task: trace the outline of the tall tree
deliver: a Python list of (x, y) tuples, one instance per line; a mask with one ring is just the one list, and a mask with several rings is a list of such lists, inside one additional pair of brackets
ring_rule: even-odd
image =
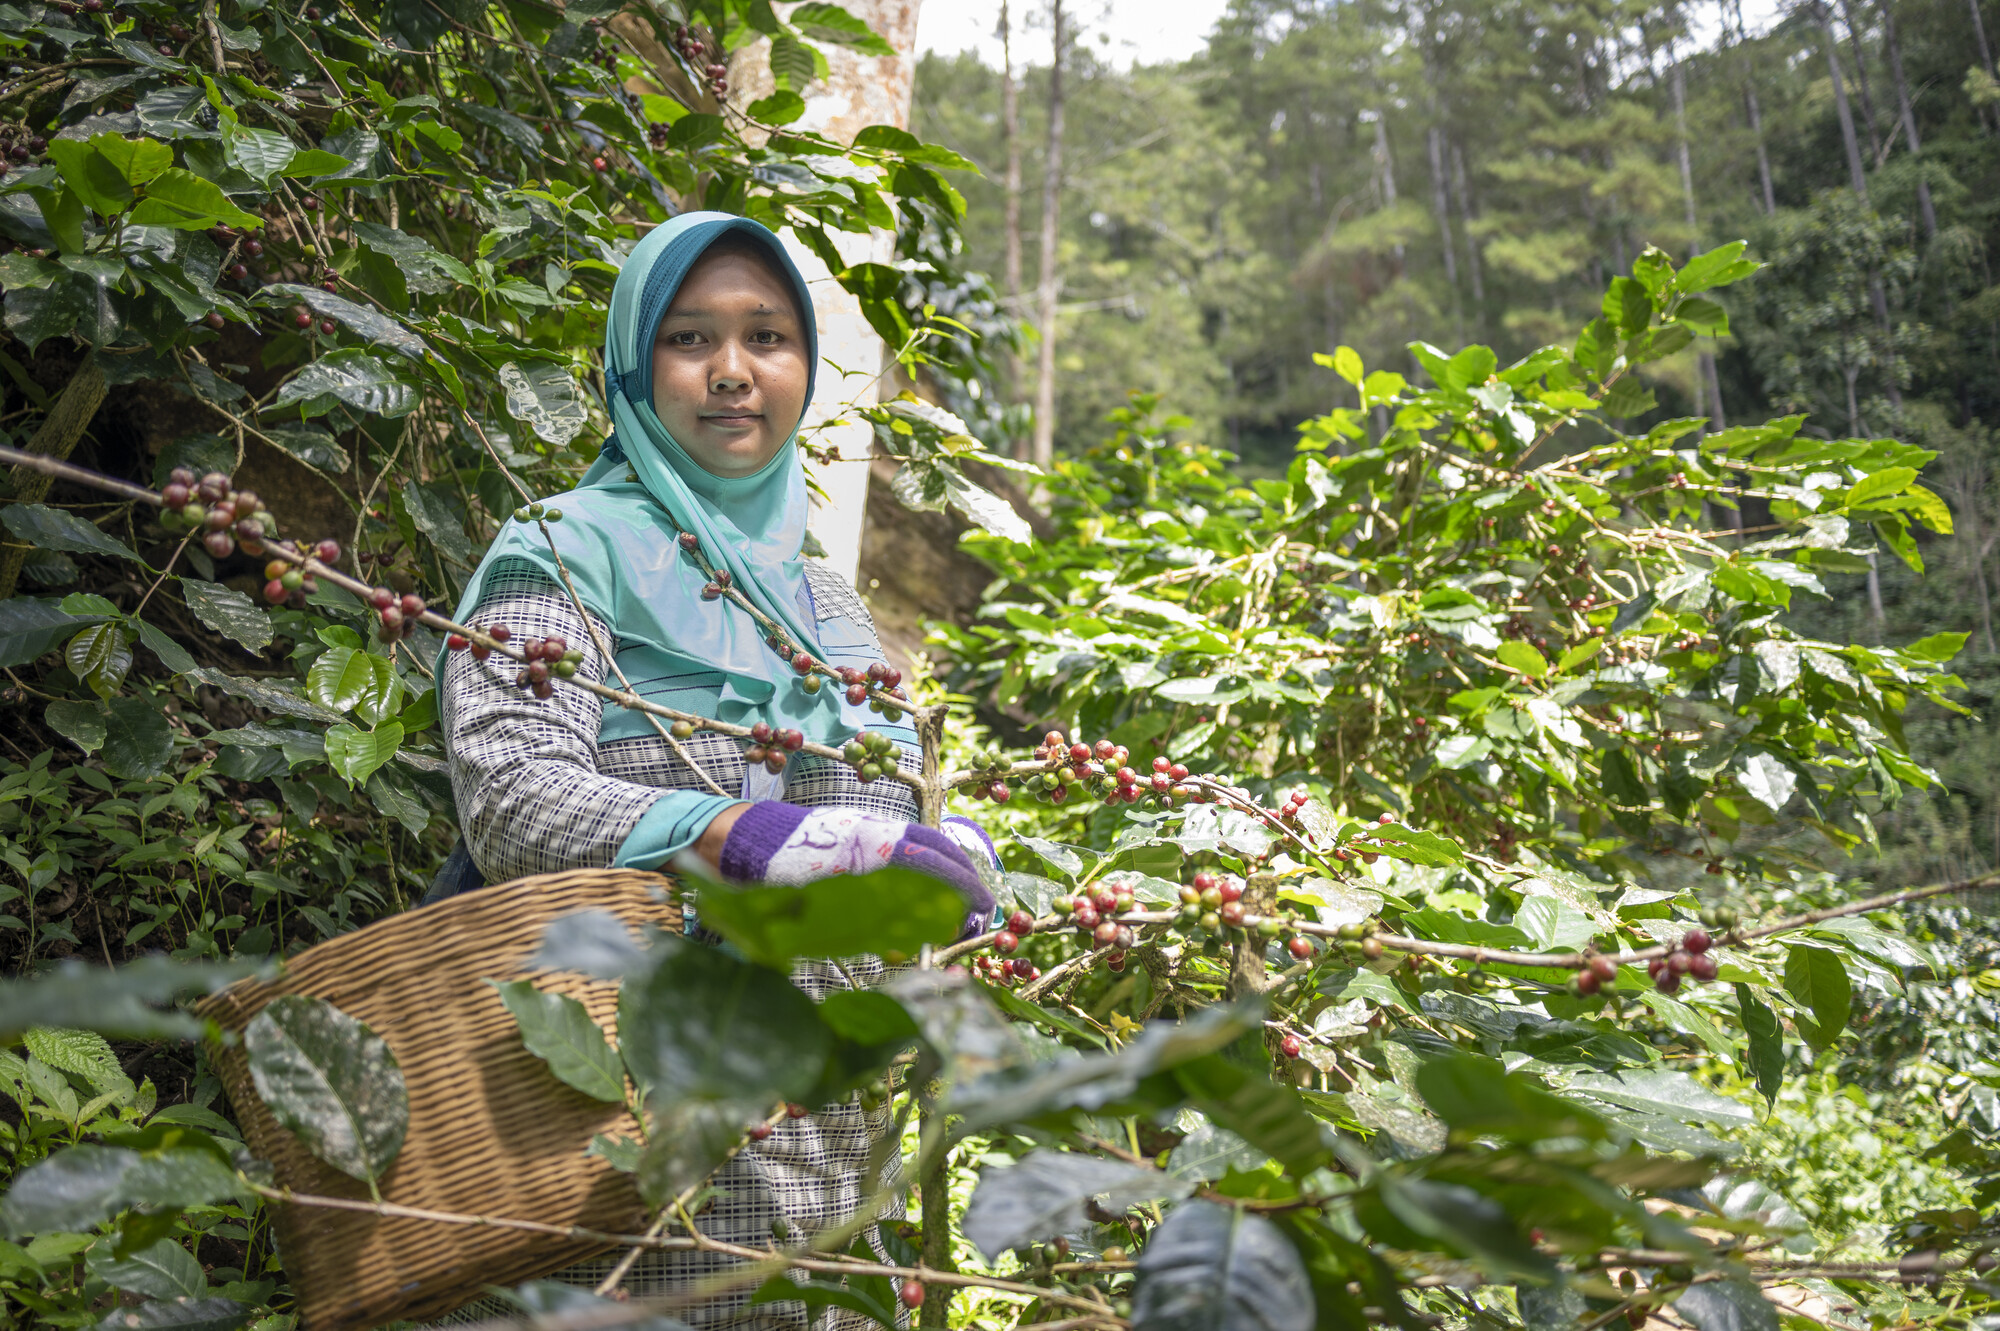
[[(1921, 142), (1904, 69), (1894, 13), (1894, 0), (1883, 0), (1882, 11), (1885, 49), (1897, 99), (1898, 116), (1913, 162), (1921, 158)], [(1916, 191), (1926, 241), (1935, 241), (1938, 227), (1935, 207), (1928, 180), (1919, 161)]]
[[(1700, 227), (1696, 205), (1687, 126), (1684, 61), (1676, 59), (1672, 66), (1670, 82), (1675, 115), (1677, 156), (1686, 225), (1689, 233), (1689, 254), (1701, 251)], [(1709, 417), (1711, 426), (1716, 429), (1725, 428), (1712, 349), (1704, 343), (1696, 353), (1695, 415)]]
[(1847, 30), (1854, 61), (1856, 89), (1860, 105), (1862, 125), (1870, 155), (1879, 158), (1877, 131), (1878, 122), (1866, 65), (1865, 52), (1862, 45), (1860, 25), (1856, 22), (1854, 0), (1841, 0), (1841, 14)]
[[(1009, 313), (1019, 318), (1023, 275), (1021, 217), (1022, 172), (1021, 133), (1019, 118), (1019, 88), (1012, 58), (1009, 0), (1001, 0), (997, 29), (1002, 51), (1001, 122), (1005, 156), (1005, 170), (1003, 186), (1003, 291)], [(1011, 349), (1006, 356), (1006, 383), (1010, 394), (1018, 394), (1020, 375), (1019, 359)], [(1016, 437), (1012, 448), (1017, 457), (1029, 450), (1029, 441)]]
[(1052, 58), (1049, 80), (1046, 150), (1044, 166), (1037, 301), (1037, 320), (1040, 333), (1032, 460), (1045, 469), (1053, 465), (1056, 389), (1057, 304), (1061, 286), (1059, 255), (1063, 163), (1064, 79), (1067, 35), (1063, 0), (1051, 0)]
[[(1854, 118), (1846, 95), (1830, 11), (1823, 2), (1815, 8), (1829, 70), (1832, 91), (1850, 173), (1852, 190), (1865, 209), (1870, 206), (1867, 178), (1859, 145)], [(1879, 271), (1871, 270), (1869, 278), (1870, 299), (1882, 341), (1883, 391), (1894, 407), (1900, 412), (1902, 401), (1895, 368), (1893, 334), (1884, 288)], [(1871, 580), (1876, 576), (1871, 568)]]

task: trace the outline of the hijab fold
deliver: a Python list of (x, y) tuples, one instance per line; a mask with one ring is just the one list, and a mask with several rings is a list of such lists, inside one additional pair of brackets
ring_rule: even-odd
[[(866, 726), (866, 707), (851, 707), (832, 680), (810, 695), (749, 614), (726, 599), (702, 600), (705, 575), (677, 543), (682, 531), (695, 534), (707, 559), (784, 631), (790, 642), (823, 657), (809, 606), (802, 551), (808, 513), (808, 492), (793, 432), (766, 466), (746, 477), (720, 477), (702, 468), (669, 433), (653, 407), (653, 350), (657, 327), (687, 275), (705, 251), (724, 236), (743, 236), (759, 249), (788, 283), (799, 311), (810, 369), (805, 400), (809, 404), (818, 360), (816, 321), (807, 285), (776, 236), (760, 223), (720, 212), (683, 214), (654, 229), (632, 250), (613, 288), (604, 351), (606, 402), (616, 430), (576, 489), (544, 501), (564, 514), (549, 528), (583, 606), (609, 627), (622, 654), (638, 646), (655, 670), (624, 665), (641, 697), (665, 694), (688, 673), (718, 671), (723, 677), (718, 720), (797, 728), (819, 743), (838, 744)], [(466, 588), (459, 606), (460, 622), (479, 605), (490, 570), (503, 563), (532, 565), (561, 587), (557, 561), (536, 523), (505, 523)], [(606, 739), (651, 732), (641, 717), (607, 708), (603, 732)]]

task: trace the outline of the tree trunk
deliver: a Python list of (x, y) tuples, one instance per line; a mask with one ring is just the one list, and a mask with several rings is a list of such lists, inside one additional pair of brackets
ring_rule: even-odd
[(1454, 141), (1450, 149), (1454, 185), (1466, 239), (1468, 276), (1475, 308), (1475, 324), (1478, 320), (1477, 309), (1484, 304), (1483, 279), (1479, 246), (1471, 228), (1471, 221), (1478, 215), (1469, 190), (1462, 151)]
[(1439, 230), (1445, 272), (1451, 291), (1457, 340), (1462, 344), (1465, 339), (1458, 281), (1458, 270), (1450, 222), (1447, 179), (1445, 170), (1441, 131), (1434, 126), (1427, 130), (1427, 144), (1433, 187), (1433, 205)]
[[(842, 289), (819, 257), (788, 233), (782, 239), (814, 295), (821, 356), (816, 393), (803, 421), (816, 445), (834, 450), (835, 461), (811, 470), (824, 495), (815, 496), (808, 525), (826, 552), (824, 564), (852, 582), (857, 577), (869, 486), (867, 460), (873, 453), (873, 429), (843, 411), (850, 403), (871, 404), (880, 398), (878, 374), (890, 353), (861, 313), (859, 301)], [(895, 48), (895, 56), (867, 56), (846, 45), (824, 44), (829, 74), (801, 91), (807, 107), (793, 128), (849, 143), (866, 126), (881, 124), (907, 129), (915, 68), (916, 29), (921, 0), (850, 0), (846, 8)], [(731, 102), (743, 106), (773, 91), (766, 48), (761, 42), (740, 49), (730, 57)], [(894, 232), (880, 230), (863, 235), (828, 231), (846, 263), (893, 263), (895, 252)]]
[(1762, 128), (1761, 113), (1753, 78), (1746, 77), (1743, 90), (1747, 114), (1755, 145), (1761, 191), (1761, 201), (1764, 214), (1768, 216), (1775, 213), (1775, 198), (1770, 164)]
[[(998, 25), (1003, 57), (1003, 77), (1001, 87), (1001, 118), (1005, 157), (1003, 228), (1004, 245), (1003, 276), (1005, 304), (1010, 316), (1020, 317), (1023, 269), (1022, 256), (1021, 207), (1022, 184), (1018, 84), (1011, 58), (1011, 31), (1009, 3), (1002, 0)], [(1011, 351), (1006, 354), (1003, 372), (1008, 396), (1018, 399), (1021, 374), (1019, 358)], [(1012, 440), (1012, 454), (1021, 459), (1030, 446), (1028, 439)]]
[[(1870, 207), (1865, 170), (1859, 147), (1853, 115), (1845, 93), (1829, 10), (1822, 4), (1817, 8), (1837, 112), (1851, 175), (1851, 187), (1864, 207)], [(1893, 336), (1885, 291), (1878, 271), (1871, 270), (1869, 276), (1870, 300), (1882, 340), (1884, 394), (1900, 413), (1902, 402), (1893, 364)]]
[[(45, 419), (26, 445), (25, 451), (65, 461), (86, 430), (106, 395), (108, 385), (95, 355), (90, 353), (73, 373), (60, 395), (51, 403)], [(10, 469), (11, 500), (21, 503), (39, 503), (53, 485), (51, 476), (19, 466)], [(0, 548), (0, 600), (13, 596), (29, 547), (9, 544)]]
[(1864, 54), (1851, 0), (1841, 0), (1843, 20), (1847, 28), (1856, 68), (1856, 85), (1870, 156), (1877, 155), (1877, 121), (1869, 80), (1866, 72)]
[(1061, 284), (1058, 263), (1061, 179), (1063, 164), (1064, 89), (1063, 84), (1066, 32), (1063, 0), (1051, 0), (1053, 34), (1049, 94), (1047, 142), (1043, 187), (1037, 302), (1040, 340), (1034, 421), (1033, 462), (1046, 470), (1053, 464), (1057, 323), (1057, 302)]
[[(1921, 158), (1921, 143), (1913, 112), (1895, 24), (1893, 0), (1883, 0), (1882, 12), (1886, 53), (1897, 99), (1898, 116), (1903, 129), (1907, 147), (1914, 161)], [(1937, 229), (1936, 213), (1930, 189), (1919, 164), (1917, 195), (1927, 242), (1935, 240)]]
[(1830, 11), (1822, 4), (1815, 10), (1822, 32), (1824, 48), (1829, 70), (1832, 90), (1850, 172), (1850, 187), (1865, 207), (1869, 204), (1867, 181), (1855, 123), (1841, 70)]
[[(1376, 112), (1374, 157), (1384, 210), (1392, 209), (1398, 200), (1392, 157), (1386, 133), (1386, 117)], [(1392, 246), (1396, 277), (1401, 278), (1405, 268), (1405, 248), (1400, 242)]]
[[(1672, 69), (1671, 88), (1677, 127), (1677, 156), (1683, 197), (1685, 221), (1689, 231), (1689, 256), (1700, 252), (1700, 230), (1693, 186), (1685, 102), (1684, 62), (1676, 61)], [(1705, 346), (1697, 351), (1694, 402), (1694, 415), (1708, 418), (1711, 426), (1720, 430), (1721, 409), (1718, 393), (1712, 392), (1715, 376), (1713, 352)], [(1707, 399), (1714, 398), (1712, 407)]]

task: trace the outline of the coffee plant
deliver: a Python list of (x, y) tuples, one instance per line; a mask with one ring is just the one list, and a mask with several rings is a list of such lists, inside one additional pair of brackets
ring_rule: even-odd
[[(776, 770), (804, 750), (916, 787), (931, 822), (952, 797), (1004, 835), (998, 927), (958, 942), (959, 902), (932, 880), (896, 871), (793, 888), (681, 884), (725, 950), (579, 918), (537, 956), (550, 972), (621, 962), (616, 1041), (568, 999), (517, 980), (499, 995), (554, 1079), (631, 1113), (631, 1135), (585, 1145), (631, 1175), (658, 1222), (625, 1244), (734, 1255), (758, 1296), (900, 1320), (1152, 1328), (1506, 1324), (1553, 1331), (1670, 1319), (1707, 1330), (1990, 1323), (2000, 1158), (2000, 1079), (1969, 1009), (2000, 991), (1990, 943), (1958, 901), (1990, 881), (1858, 886), (1881, 811), (1934, 781), (1901, 740), (1907, 708), (1950, 708), (1958, 633), (1891, 647), (1819, 640), (1800, 630), (1825, 579), (1862, 571), (1878, 540), (1914, 567), (1951, 514), (1918, 480), (1930, 454), (1890, 439), (1823, 439), (1797, 417), (1705, 434), (1698, 419), (1622, 428), (1654, 405), (1639, 369), (1728, 324), (1709, 291), (1752, 274), (1738, 244), (1675, 265), (1648, 250), (1576, 340), (1503, 367), (1488, 348), (1410, 348), (1427, 384), (1332, 353), (1356, 403), (1308, 423), (1287, 475), (1248, 481), (1137, 399), (1107, 443), (1046, 476), (1058, 535), (1043, 541), (956, 467), (986, 454), (960, 419), (910, 398), (864, 409), (912, 507), (959, 507), (996, 578), (976, 622), (939, 627), (940, 673), (834, 670), (763, 623), (799, 680), (918, 721), (926, 772), (906, 777), (870, 731), (837, 748), (656, 706), (574, 677), (575, 645), (439, 615), (502, 522), (547, 526), (605, 429), (594, 353), (617, 264), (642, 228), (690, 205), (734, 210), (791, 233), (823, 258), (913, 374), (983, 375), (966, 324), (935, 313), (962, 202), (939, 171), (969, 164), (885, 126), (844, 145), (793, 131), (823, 43), (880, 44), (838, 5), (423, 3), (181, 6), (83, 2), (0, 10), (9, 165), (0, 182), (10, 474), (0, 644), (23, 737), (0, 783), (8, 955), (19, 975), (0, 992), (9, 1187), (0, 1210), (0, 1289), (23, 1318), (59, 1325), (291, 1325), (269, 1205), (393, 1208), (408, 1102), (392, 1048), (321, 997), (274, 1002), (242, 1037), (263, 1106), (371, 1201), (298, 1195), (247, 1156), (203, 1057), (174, 1043), (202, 1026), (166, 1005), (408, 904), (450, 838), (429, 670), (439, 648), (505, 659), (529, 697), (588, 686), (679, 740), (712, 729)], [(712, 1170), (782, 1115), (845, 1097), (894, 1102), (910, 1160), (845, 1226), (740, 1249), (700, 1232)], [(1757, 1152), (1819, 1141), (1790, 1105), (1860, 1079), (1867, 1022), (1953, 1029), (1949, 1052), (1909, 1065), (1941, 1136), (1885, 1132), (1886, 1150), (1926, 1160), (1877, 1195), (1910, 1210), (1857, 1237), (1821, 1183), (1793, 1198)], [(796, 958), (866, 952), (907, 964), (882, 988), (808, 1003), (786, 976)], [(190, 412), (207, 427), (142, 451), (84, 431), (115, 389), (118, 407)], [(523, 1288), (543, 1327), (672, 1313)], [(845, 265), (828, 233), (895, 227), (906, 263)], [(773, 94), (730, 104), (732, 64), (764, 37)], [(689, 538), (680, 553), (725, 612), (757, 613)], [(432, 1221), (566, 1233), (544, 1216), (432, 1215)], [(296, 478), (338, 479), (339, 511), (301, 513)]]

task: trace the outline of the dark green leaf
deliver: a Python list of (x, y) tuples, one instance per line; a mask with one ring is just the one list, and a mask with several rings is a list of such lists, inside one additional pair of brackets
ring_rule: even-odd
[(1429, 1060), (1417, 1072), (1415, 1085), (1425, 1104), (1457, 1133), (1469, 1137), (1501, 1137), (1525, 1143), (1561, 1137), (1601, 1138), (1607, 1134), (1604, 1122), (1578, 1105), (1550, 1092), (1536, 1080), (1521, 1073), (1508, 1073), (1497, 1061), (1468, 1054), (1457, 1054)]
[(118, 777), (135, 780), (150, 779), (164, 771), (174, 752), (173, 732), (158, 703), (146, 698), (120, 697), (109, 700), (105, 715), (105, 742), (103, 760), (107, 771)]
[(182, 1244), (168, 1237), (119, 1257), (113, 1256), (108, 1245), (101, 1244), (90, 1251), (90, 1273), (117, 1289), (154, 1299), (197, 1298), (206, 1293), (208, 1286), (202, 1267)]
[(38, 1026), (85, 1028), (114, 1037), (139, 1039), (199, 1037), (207, 1027), (193, 1017), (154, 1008), (184, 993), (215, 991), (256, 970), (255, 963), (240, 962), (194, 965), (154, 955), (130, 960), (112, 971), (74, 961), (62, 962), (52, 973), (29, 979), (0, 980), (0, 1041), (10, 1041), (26, 1029)]
[(958, 936), (965, 921), (965, 901), (953, 887), (915, 870), (892, 866), (863, 875), (839, 875), (800, 887), (755, 885), (740, 887), (705, 884), (700, 889), (699, 910), (703, 923), (739, 947), (754, 963), (782, 967), (799, 958), (863, 954), (915, 956), (924, 943), (948, 944)]
[(1186, 1197), (1194, 1185), (1149, 1167), (1070, 1152), (1044, 1149), (1033, 1151), (1014, 1166), (985, 1170), (962, 1220), (964, 1234), (993, 1262), (1011, 1247), (1080, 1230), (1089, 1222), (1084, 1203), (1094, 1198), (1104, 1198), (1103, 1208), (1115, 1214), (1143, 1202)]
[(94, 753), (103, 746), (106, 738), (105, 716), (101, 707), (90, 703), (60, 701), (49, 704), (45, 714), (45, 721), (51, 728), (70, 740), (86, 754)]
[(1175, 1077), (1196, 1105), (1215, 1122), (1284, 1164), (1295, 1177), (1302, 1177), (1327, 1159), (1328, 1151), (1319, 1120), (1313, 1116), (1295, 1089), (1273, 1083), (1265, 1076), (1215, 1053), (1185, 1062), (1175, 1068)]
[(742, 1140), (747, 1127), (762, 1120), (769, 1111), (769, 1101), (696, 1099), (677, 1099), (653, 1112), (649, 1141), (637, 1164), (636, 1183), (642, 1197), (656, 1208), (705, 1181), (724, 1161), (730, 1148)]
[(620, 993), (618, 1027), (621, 1052), (631, 1077), (651, 1101), (667, 1106), (686, 1100), (732, 1101), (764, 1106), (778, 1100), (797, 1100), (817, 1082), (834, 1041), (812, 1002), (781, 973), (672, 936), (663, 936), (654, 944), (660, 959), (642, 982), (627, 981)]
[(1852, 986), (1840, 956), (1829, 948), (1807, 945), (1788, 946), (1784, 974), (1784, 988), (1811, 1015), (1812, 1025), (1801, 1024), (1801, 1031), (1816, 1048), (1828, 1048), (1846, 1026), (1852, 1006)]
[(11, 1235), (90, 1229), (134, 1205), (178, 1209), (211, 1203), (236, 1195), (240, 1187), (234, 1170), (220, 1149), (193, 1129), (170, 1128), (175, 1143), (151, 1152), (117, 1146), (83, 1145), (62, 1150), (17, 1176), (0, 1206), (0, 1228)]
[(551, 1072), (561, 1081), (590, 1097), (611, 1103), (622, 1103), (625, 1095), (625, 1077), (619, 1057), (581, 1003), (569, 996), (541, 991), (525, 979), (505, 983), (491, 982), (520, 1028), (526, 1048), (547, 1063)]
[(95, 1331), (233, 1331), (250, 1320), (254, 1310), (225, 1296), (199, 1299), (178, 1298), (144, 1303), (132, 1308), (117, 1309), (106, 1315), (96, 1326)]
[(194, 615), (209, 628), (236, 642), (254, 655), (271, 643), (274, 632), (269, 615), (243, 593), (220, 583), (184, 578), (180, 582), (183, 598)]
[(309, 414), (318, 414), (330, 408), (333, 401), (344, 402), (362, 412), (391, 417), (406, 415), (417, 406), (422, 397), (419, 388), (398, 376), (380, 357), (359, 349), (344, 348), (319, 357), (284, 384), (272, 405), (274, 409), (301, 403)]
[(1780, 1323), (1776, 1309), (1763, 1295), (1759, 1286), (1747, 1279), (1699, 1282), (1686, 1290), (1673, 1304), (1674, 1310), (1701, 1331), (1778, 1331)]
[(243, 1032), (253, 1084), (276, 1120), (292, 1132), (321, 1160), (353, 1178), (374, 1183), (383, 1177), (400, 1149), (408, 1126), (409, 1104), (403, 1075), (390, 1048), (366, 1026), (323, 1000), (302, 995), (284, 995), (266, 1006)]
[(1782, 1029), (1775, 1013), (1770, 1006), (1757, 998), (1749, 985), (1739, 982), (1734, 985), (1741, 1020), (1748, 1037), (1745, 1065), (1769, 1105), (1774, 1104), (1776, 1095), (1782, 1084), (1785, 1064)]
[(65, 613), (51, 602), (29, 597), (13, 597), (0, 602), (0, 666), (15, 666), (27, 664), (56, 647), (80, 628), (104, 620), (102, 615), (76, 615)]
[(369, 342), (381, 344), (415, 360), (422, 360), (427, 349), (423, 339), (395, 320), (377, 311), (317, 287), (286, 283), (273, 283), (260, 288), (254, 303), (266, 305), (303, 304), (322, 317), (332, 319)]
[(1309, 1282), (1296, 1249), (1275, 1224), (1259, 1215), (1205, 1201), (1182, 1202), (1153, 1234), (1139, 1256), (1132, 1316), (1133, 1331), (1307, 1331), (1315, 1325), (1315, 1307)]
[(122, 542), (108, 535), (96, 526), (70, 513), (40, 504), (12, 504), (0, 510), (0, 521), (17, 537), (34, 547), (83, 554), (91, 554), (141, 562), (138, 555)]

